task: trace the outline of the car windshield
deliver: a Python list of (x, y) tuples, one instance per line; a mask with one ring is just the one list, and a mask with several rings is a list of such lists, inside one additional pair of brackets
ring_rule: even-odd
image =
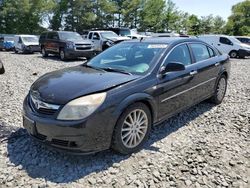
[(167, 48), (167, 44), (154, 44), (146, 43), (137, 42), (133, 43), (121, 43), (110, 48), (95, 57), (88, 62), (87, 65), (92, 67), (95, 68), (100, 68), (106, 70), (106, 69), (110, 70), (112, 69), (121, 71), (132, 74), (145, 74), (154, 64), (154, 60), (157, 56), (158, 58), (163, 51), (163, 50)]
[(38, 41), (38, 37), (22, 37), (23, 41), (26, 42), (33, 42), (37, 43)]
[(111, 31), (106, 31), (108, 32), (101, 32), (101, 36), (104, 38), (112, 38), (117, 37), (119, 36), (115, 33)]
[(75, 32), (61, 32), (60, 34), (59, 32), (60, 39), (65, 40), (82, 40), (83, 39), (80, 34), (79, 34)]
[(242, 42), (237, 39), (238, 38), (233, 37), (229, 37), (230, 39), (233, 43), (237, 43), (240, 44)]

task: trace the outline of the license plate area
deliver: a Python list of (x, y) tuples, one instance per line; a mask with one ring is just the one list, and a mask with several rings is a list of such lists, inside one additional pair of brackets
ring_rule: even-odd
[(30, 134), (35, 135), (36, 135), (37, 131), (36, 130), (35, 121), (32, 120), (25, 116), (23, 116), (23, 125), (25, 129), (26, 127), (26, 129)]

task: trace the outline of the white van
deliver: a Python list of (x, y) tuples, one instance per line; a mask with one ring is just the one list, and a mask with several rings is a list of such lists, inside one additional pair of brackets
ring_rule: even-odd
[(41, 50), (39, 44), (39, 38), (37, 36), (33, 35), (15, 35), (14, 39), (15, 53), (21, 52), (22, 53), (29, 53), (40, 52)]
[(232, 36), (222, 35), (201, 35), (197, 37), (197, 38), (215, 47), (220, 51), (227, 54), (232, 58), (237, 58), (235, 57), (243, 58), (246, 56), (250, 56), (250, 46), (242, 43), (239, 40)]

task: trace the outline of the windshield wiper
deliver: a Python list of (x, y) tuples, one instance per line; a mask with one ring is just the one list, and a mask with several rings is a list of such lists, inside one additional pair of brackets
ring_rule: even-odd
[(117, 69), (110, 67), (106, 67), (102, 68), (103, 70), (113, 72), (117, 72), (125, 74), (131, 75), (133, 74), (124, 70), (118, 69)]
[(100, 70), (105, 72), (106, 71), (102, 68), (88, 65), (84, 63), (83, 65), (82, 63), (82, 66), (90, 68), (97, 70)]

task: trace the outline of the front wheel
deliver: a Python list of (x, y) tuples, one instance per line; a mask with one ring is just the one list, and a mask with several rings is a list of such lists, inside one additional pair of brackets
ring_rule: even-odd
[(44, 47), (42, 47), (41, 51), (42, 53), (43, 58), (44, 57), (48, 57), (48, 54)]
[(151, 129), (152, 120), (151, 115), (151, 113), (149, 109), (145, 104), (141, 103), (135, 103), (127, 108), (122, 114), (119, 119), (115, 127), (113, 135), (112, 144), (112, 149), (122, 154), (129, 154), (138, 151), (144, 144), (147, 140)]
[(230, 57), (233, 58), (237, 58), (238, 54), (237, 51), (231, 51), (229, 54)]
[(59, 53), (60, 57), (61, 60), (64, 61), (67, 59), (65, 53), (64, 49), (60, 49)]
[(210, 100), (212, 100), (210, 101), (216, 104), (220, 104), (223, 100), (227, 89), (227, 79), (225, 75), (222, 75), (218, 81), (216, 87), (215, 86), (215, 90), (214, 94)]

